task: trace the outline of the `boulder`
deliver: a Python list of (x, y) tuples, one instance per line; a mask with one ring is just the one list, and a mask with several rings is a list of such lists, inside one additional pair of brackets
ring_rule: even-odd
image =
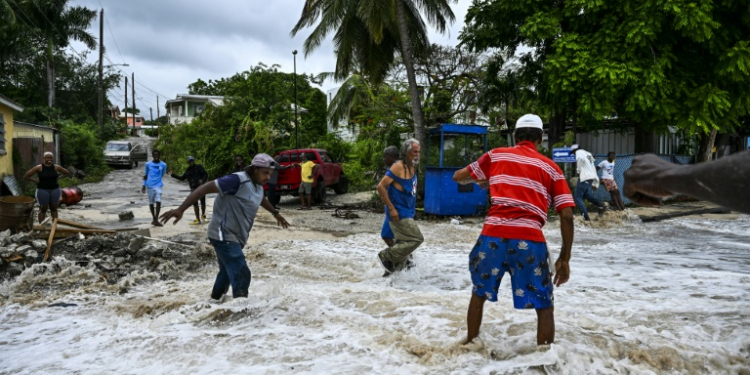
[(24, 232), (20, 232), (16, 234), (9, 237), (10, 241), (15, 243), (19, 243), (27, 241), (30, 237), (28, 233)]
[(20, 254), (25, 254), (27, 251), (32, 250), (33, 250), (32, 246), (28, 245), (23, 245), (16, 248), (15, 251), (16, 252)]
[(135, 237), (131, 239), (128, 245), (128, 248), (131, 253), (134, 254), (141, 250), (141, 249), (146, 241), (146, 238), (139, 236), (135, 236)]
[(46, 250), (47, 244), (47, 242), (43, 240), (33, 240), (31, 243), (31, 244), (35, 249), (40, 250)]
[(132, 220), (134, 219), (134, 215), (132, 211), (123, 211), (118, 214), (119, 218), (121, 221), (128, 220)]

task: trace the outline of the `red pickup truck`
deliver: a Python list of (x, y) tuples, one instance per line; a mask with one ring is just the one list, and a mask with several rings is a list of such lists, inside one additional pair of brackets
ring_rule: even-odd
[[(308, 159), (316, 164), (320, 165), (314, 177), (312, 197), (315, 203), (325, 202), (326, 194), (326, 188), (332, 188), (338, 194), (345, 194), (348, 190), (348, 181), (340, 165), (324, 149), (296, 149), (284, 151), (277, 154), (280, 156), (280, 165), (287, 166), (300, 163), (300, 154), (306, 154)], [(299, 187), (301, 182), (301, 172), (300, 168), (287, 168), (289, 169), (280, 170), (276, 187), (277, 193), (281, 195), (290, 195), (297, 196)]]

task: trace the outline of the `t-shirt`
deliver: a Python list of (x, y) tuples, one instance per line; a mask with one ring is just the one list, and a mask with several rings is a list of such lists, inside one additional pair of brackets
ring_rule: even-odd
[(598, 164), (598, 167), (602, 170), (601, 179), (613, 180), (614, 179), (614, 175), (613, 174), (614, 170), (615, 162), (609, 162), (608, 160), (604, 160)]
[(598, 180), (598, 175), (594, 166), (595, 161), (592, 155), (588, 152), (584, 150), (580, 150), (576, 152), (577, 171), (579, 175), (579, 181)]
[(263, 186), (254, 184), (244, 171), (227, 175), (214, 181), (219, 190), (219, 194), (214, 201), (213, 214), (207, 230), (208, 237), (215, 240), (241, 243), (243, 247), (246, 243), (256, 215), (264, 196)]
[(568, 184), (560, 168), (548, 158), (538, 153), (535, 144), (524, 140), (514, 147), (496, 148), (486, 153), (468, 167), (471, 177), (476, 180), (488, 180), (490, 187), (491, 205), (482, 230), (482, 235), (511, 239), (519, 239), (546, 242), (541, 229), (546, 222), (548, 208), (552, 204), (557, 212), (564, 208), (575, 206)]
[(150, 161), (145, 164), (145, 174), (147, 177), (143, 184), (146, 188), (162, 187), (163, 183), (162, 178), (166, 172), (167, 168), (167, 164), (162, 161), (155, 163), (152, 161)]
[(400, 220), (405, 219), (414, 218), (416, 209), (417, 176), (415, 173), (410, 179), (404, 179), (397, 176), (389, 169), (385, 175), (391, 178), (403, 188), (403, 192), (397, 189), (394, 184), (389, 184), (387, 188), (388, 197), (396, 210), (397, 210)]
[(312, 161), (309, 160), (302, 164), (301, 165), (301, 178), (302, 182), (308, 183), (312, 183), (314, 181), (313, 178), (309, 177), (312, 173), (313, 168), (316, 164)]

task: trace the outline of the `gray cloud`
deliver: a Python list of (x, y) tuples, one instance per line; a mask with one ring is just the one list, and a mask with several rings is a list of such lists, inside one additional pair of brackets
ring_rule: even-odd
[[(206, 80), (227, 77), (262, 62), (268, 65), (279, 64), (282, 71), (291, 72), (293, 68), (292, 49), (300, 50), (310, 30), (303, 30), (294, 39), (289, 35), (300, 14), (305, 0), (219, 0), (209, 1), (187, 0), (178, 1), (172, 0), (72, 0), (71, 4), (98, 10), (104, 7), (105, 15), (104, 39), (107, 57), (115, 64), (128, 63), (130, 67), (117, 67), (125, 74), (136, 73), (136, 93), (137, 107), (153, 107), (156, 117), (156, 94), (146, 90), (145, 86), (168, 98), (187, 91), (187, 85), (200, 78)], [(306, 59), (301, 52), (297, 56), (297, 73), (317, 73), (334, 70), (335, 62), (332, 44), (328, 41)], [(471, 0), (460, 0), (453, 8), (457, 21), (446, 35), (431, 33), (431, 42), (454, 45)], [(123, 106), (122, 89), (109, 93), (110, 100)], [(89, 31), (96, 36), (99, 34), (98, 18)], [(325, 91), (337, 85), (328, 81), (321, 89)], [(99, 56), (93, 52), (88, 58), (94, 62)], [(78, 52), (85, 48), (79, 44), (73, 44)], [(161, 107), (166, 99), (159, 98)]]

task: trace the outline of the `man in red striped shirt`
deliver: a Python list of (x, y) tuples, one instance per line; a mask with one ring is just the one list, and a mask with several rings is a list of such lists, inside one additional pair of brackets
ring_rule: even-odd
[[(469, 166), (456, 172), (453, 178), (458, 183), (477, 183), (490, 189), (491, 205), (481, 234), (469, 257), (469, 264), (473, 285), (472, 296), (467, 314), (468, 334), (465, 343), (470, 343), (479, 333), (485, 300), (497, 301), (497, 293), (503, 276), (506, 272), (510, 274), (515, 309), (535, 309), (538, 317), (537, 345), (554, 343), (554, 327), (553, 284), (558, 287), (569, 280), (569, 263), (574, 230), (572, 208), (575, 204), (564, 175), (557, 165), (536, 150), (542, 141), (542, 121), (537, 115), (528, 114), (521, 117), (516, 124), (515, 137), (517, 143), (515, 147), (498, 148), (491, 150)], [(550, 205), (554, 206), (561, 218), (562, 249), (555, 266), (554, 277), (549, 265), (551, 259), (542, 230), (547, 220), (547, 214)]]

